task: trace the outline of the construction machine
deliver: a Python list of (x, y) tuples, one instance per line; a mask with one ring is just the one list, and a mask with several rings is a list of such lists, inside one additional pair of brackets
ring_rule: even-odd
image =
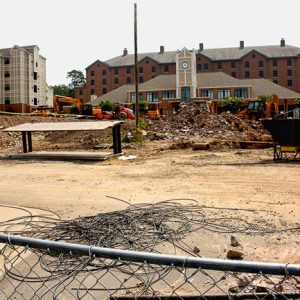
[(53, 107), (55, 112), (58, 113), (62, 113), (63, 111), (63, 106), (69, 106), (74, 105), (78, 114), (79, 112), (80, 114), (82, 105), (81, 100), (70, 97), (69, 97), (57, 95), (53, 96)]
[(135, 117), (132, 110), (121, 106), (120, 104), (116, 104), (113, 111), (104, 111), (100, 108), (93, 107), (92, 104), (82, 104), (80, 100), (75, 98), (56, 95), (53, 98), (53, 104), (55, 113), (61, 113), (67, 110), (62, 109), (65, 106), (75, 106), (76, 113), (81, 114), (87, 116), (92, 116), (98, 119), (117, 119), (121, 120), (130, 119), (134, 119)]
[(159, 103), (157, 102), (152, 103), (152, 102), (147, 104), (147, 113), (150, 119), (158, 119), (160, 114), (159, 111)]
[(134, 119), (135, 117), (132, 110), (121, 106), (116, 104), (113, 111), (105, 111), (100, 108), (92, 107), (92, 104), (84, 104), (81, 109), (81, 114), (89, 116), (93, 116), (98, 119), (113, 119), (124, 120), (128, 118), (129, 119)]
[(250, 100), (248, 103), (248, 107), (244, 110), (239, 113), (241, 115), (248, 116), (249, 119), (253, 120), (257, 120), (263, 118), (272, 118), (277, 115), (279, 114), (279, 99), (277, 95), (273, 95), (267, 100)]

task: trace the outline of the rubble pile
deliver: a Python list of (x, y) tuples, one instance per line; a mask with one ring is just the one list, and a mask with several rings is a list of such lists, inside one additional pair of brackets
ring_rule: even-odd
[(152, 140), (157, 140), (188, 139), (194, 137), (207, 137), (216, 139), (231, 140), (256, 141), (272, 141), (270, 134), (268, 132), (259, 121), (248, 120), (240, 116), (229, 113), (212, 114), (206, 109), (200, 107), (193, 103), (181, 103), (179, 113), (174, 116), (172, 121), (150, 121), (148, 126), (147, 139)]

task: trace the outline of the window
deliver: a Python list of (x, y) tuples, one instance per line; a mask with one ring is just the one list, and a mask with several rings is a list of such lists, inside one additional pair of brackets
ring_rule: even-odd
[(79, 95), (83, 95), (83, 90), (81, 88), (79, 91)]
[(8, 105), (10, 104), (10, 97), (5, 97), (5, 104)]
[(148, 64), (149, 64), (149, 60), (146, 60), (145, 63)]
[[(135, 93), (132, 93), (131, 96), (131, 101), (133, 101), (131, 102), (136, 101)], [(143, 100), (143, 93), (139, 93), (139, 98), (138, 96), (139, 99), (137, 100)]]
[(102, 75), (105, 76), (106, 76), (107, 72), (105, 68), (103, 71), (102, 69)]
[(236, 62), (231, 62), (231, 68), (236, 68)]
[(277, 60), (275, 59), (273, 59), (272, 64), (275, 68), (277, 65)]
[(214, 94), (213, 90), (201, 90), (200, 94), (202, 98), (203, 97), (207, 97), (211, 99), (214, 99)]
[(94, 80), (91, 80), (91, 85), (94, 86)]
[(38, 79), (38, 73), (36, 72), (34, 72), (33, 76), (35, 81), (36, 80)]
[(181, 87), (181, 99), (184, 100), (190, 100), (190, 87)]
[(155, 73), (156, 71), (156, 66), (152, 66), (152, 73)]
[(231, 72), (231, 76), (236, 78), (236, 72)]
[(97, 63), (96, 66), (99, 67), (100, 67), (100, 63)]
[(230, 89), (221, 89), (219, 90), (218, 91), (218, 99), (222, 99), (225, 98), (230, 97)]
[(5, 71), (4, 76), (6, 78), (10, 77), (10, 75), (9, 71)]
[(278, 80), (273, 80), (273, 83), (278, 84)]
[(250, 78), (250, 73), (251, 72), (247, 71), (245, 73), (245, 78)]
[(139, 83), (143, 83), (143, 77), (139, 77)]
[(95, 71), (93, 69), (90, 74), (92, 75), (90, 76), (95, 76)]
[(36, 62), (36, 67), (38, 67), (38, 62)]
[(256, 54), (254, 52), (252, 55), (252, 58), (256, 58)]
[(203, 66), (204, 71), (205, 70), (208, 70), (208, 63), (205, 63)]
[(224, 68), (223, 67), (222, 63), (220, 62), (217, 63), (217, 68), (220, 69)]
[(114, 78), (116, 79), (114, 80), (115, 84), (119, 84), (119, 79), (118, 78)]
[(173, 91), (163, 91), (163, 93), (162, 98), (165, 99), (174, 99), (175, 97), (175, 92)]
[(10, 58), (5, 58), (4, 61), (5, 66), (6, 65), (10, 64)]
[(143, 73), (143, 67), (139, 67), (139, 73)]
[(287, 60), (287, 66), (292, 66), (292, 60), (293, 59), (289, 58)]
[(91, 89), (91, 95), (94, 95), (95, 94), (95, 90), (93, 89)]
[(246, 88), (237, 88), (239, 89), (235, 89), (234, 92), (234, 97), (243, 98), (248, 98), (248, 89)]
[(164, 72), (167, 73), (169, 72), (169, 65), (165, 65), (164, 68)]
[(34, 105), (36, 106), (38, 102), (37, 98), (34, 98)]
[(126, 70), (126, 74), (131, 74), (131, 71), (130, 67), (127, 67)]
[(259, 77), (262, 78), (264, 77), (264, 71), (260, 70), (259, 73)]
[(287, 86), (290, 87), (292, 86), (292, 80), (287, 80)]
[(197, 64), (197, 69), (198, 71), (202, 70), (202, 64), (197, 63), (199, 64)]
[(259, 61), (258, 64), (258, 65), (260, 68), (264, 66), (264, 62), (263, 61)]
[(102, 84), (105, 85), (107, 84), (107, 80), (105, 79), (106, 78), (102, 79)]
[(34, 93), (37, 93), (38, 90), (37, 85), (34, 85), (33, 89), (34, 87)]
[(119, 70), (117, 69), (118, 68), (114, 69), (114, 74), (117, 75), (119, 74)]
[(249, 68), (250, 66), (250, 65), (249, 61), (245, 61), (244, 66), (246, 67), (244, 68)]
[(273, 72), (273, 77), (278, 77), (278, 71), (277, 70), (273, 70), (272, 74)]
[(129, 77), (126, 78), (126, 83), (129, 84), (131, 83), (131, 78)]
[(158, 93), (156, 92), (148, 92), (147, 95), (147, 102), (158, 102)]
[(287, 76), (292, 76), (292, 70), (287, 70)]
[(107, 93), (107, 89), (105, 88), (102, 89), (102, 94), (106, 94)]

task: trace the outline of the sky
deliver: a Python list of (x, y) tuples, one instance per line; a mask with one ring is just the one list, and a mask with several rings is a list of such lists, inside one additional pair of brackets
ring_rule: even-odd
[(49, 85), (62, 84), (68, 84), (67, 72), (75, 69), (85, 72), (86, 67), (98, 59), (103, 61), (122, 54), (125, 47), (130, 53), (134, 52), (134, 24), (133, 20), (134, 12), (134, 3), (137, 3), (138, 29), (138, 52), (158, 52), (161, 45), (165, 46), (165, 51), (172, 51), (185, 47), (198, 49), (199, 43), (203, 43), (205, 48), (238, 47), (240, 40), (245, 40), (245, 46), (274, 45), (279, 44), (281, 38), (285, 38), (286, 44), (300, 47), (299, 20), (300, 4), (299, 0), (162, 0), (12, 0), (0, 0), (1, 13), (0, 22), (0, 48), (8, 48), (17, 45), (22, 46), (35, 44), (39, 46), (41, 54), (47, 58), (47, 81)]

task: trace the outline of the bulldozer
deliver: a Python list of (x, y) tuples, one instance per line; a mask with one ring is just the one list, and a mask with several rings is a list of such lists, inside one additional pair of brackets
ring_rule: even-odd
[(260, 100), (258, 99), (254, 100), (250, 100), (248, 103), (248, 107), (244, 110), (240, 111), (239, 114), (242, 115), (246, 116), (250, 119), (253, 120), (257, 120), (263, 118), (273, 118), (277, 115), (279, 115), (279, 99), (277, 95), (273, 95), (267, 100)]

